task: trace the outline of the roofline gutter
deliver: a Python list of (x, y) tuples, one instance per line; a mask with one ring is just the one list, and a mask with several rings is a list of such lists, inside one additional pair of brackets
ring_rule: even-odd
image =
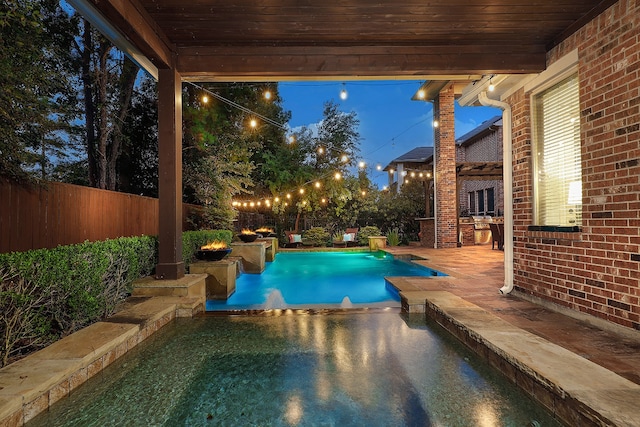
[(511, 292), (514, 286), (513, 279), (514, 266), (513, 257), (513, 171), (512, 138), (512, 113), (510, 105), (504, 102), (488, 98), (486, 90), (478, 93), (478, 99), (482, 105), (501, 108), (503, 117), (503, 174), (504, 196), (504, 262), (504, 286), (498, 290), (502, 294), (507, 294)]

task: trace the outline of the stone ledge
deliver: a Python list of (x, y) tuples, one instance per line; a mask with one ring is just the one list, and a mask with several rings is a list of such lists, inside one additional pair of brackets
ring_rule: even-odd
[(130, 305), (105, 321), (95, 323), (60, 340), (41, 350), (5, 367), (0, 370), (0, 426), (20, 426), (68, 395), (75, 389), (171, 321), (180, 316), (190, 316), (205, 309), (200, 297), (183, 298), (171, 297), (157, 297), (143, 300), (136, 304)]
[(428, 315), (486, 360), (568, 425), (593, 426), (611, 425), (622, 426), (637, 426), (640, 419), (640, 386), (598, 365), (536, 335), (521, 329), (471, 303), (446, 291), (425, 291), (427, 300), (425, 309)]

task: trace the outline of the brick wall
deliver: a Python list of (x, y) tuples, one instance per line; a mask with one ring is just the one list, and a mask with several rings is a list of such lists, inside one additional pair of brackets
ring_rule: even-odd
[(516, 289), (566, 307), (629, 327), (640, 330), (640, 2), (633, 0), (621, 0), (548, 53), (548, 66), (573, 49), (578, 49), (579, 63), (583, 188), (583, 225), (580, 233), (553, 233), (527, 230), (533, 222), (532, 154), (529, 97), (521, 90), (513, 94), (508, 100), (513, 109), (514, 205), (514, 282)]
[(434, 119), (440, 122), (434, 136), (434, 155), (436, 166), (435, 176), (436, 182), (436, 198), (438, 202), (436, 207), (437, 235), (437, 248), (457, 247), (458, 239), (458, 232), (457, 227), (458, 219), (456, 203), (446, 203), (457, 199), (456, 193), (457, 189), (455, 163), (456, 154), (455, 133), (454, 102), (454, 94), (453, 85), (442, 89), (434, 106)]
[[(480, 138), (467, 146), (457, 146), (457, 153), (456, 157), (458, 162), (497, 161), (503, 161), (502, 128), (500, 127), (494, 131)], [(504, 186), (502, 180), (489, 181), (473, 180), (466, 180), (461, 182), (459, 189), (459, 204), (461, 213), (469, 210), (469, 191), (485, 190), (490, 188), (494, 188), (494, 216), (501, 215), (504, 211)], [(485, 212), (488, 206), (485, 199)]]

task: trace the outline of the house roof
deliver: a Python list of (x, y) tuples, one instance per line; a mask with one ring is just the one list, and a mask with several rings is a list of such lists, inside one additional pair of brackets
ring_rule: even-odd
[(502, 126), (502, 116), (498, 115), (491, 118), (485, 121), (479, 126), (475, 128), (469, 132), (456, 139), (456, 144), (462, 146), (469, 145), (489, 133), (496, 130), (497, 128)]
[(388, 170), (396, 167), (396, 165), (400, 163), (410, 165), (417, 166), (421, 164), (427, 164), (433, 157), (433, 147), (416, 147), (408, 152), (403, 154), (390, 162), (383, 170), (388, 172)]
[(477, 75), (504, 73), (526, 74), (540, 72), (546, 67), (546, 50), (565, 39), (611, 5), (617, 0), (538, 0), (535, 4), (510, 0), (492, 0), (489, 5), (477, 1), (459, 0), (438, 1), (410, 0), (387, 2), (366, 0), (350, 1), (233, 0), (69, 0), (73, 7), (80, 11), (107, 36), (114, 37), (116, 33), (159, 69), (175, 68), (184, 81), (271, 81), (293, 79), (342, 79), (354, 76), (384, 78), (400, 77), (410, 79), (429, 77), (435, 80), (451, 80), (447, 76), (465, 76), (475, 81)]

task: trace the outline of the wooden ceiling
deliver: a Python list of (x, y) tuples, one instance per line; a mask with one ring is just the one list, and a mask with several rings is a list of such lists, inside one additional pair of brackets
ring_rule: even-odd
[(545, 69), (545, 52), (616, 1), (612, 0), (276, 0), (75, 0), (90, 3), (160, 69), (174, 63), (182, 77), (188, 80), (261, 80), (367, 78), (411, 78), (435, 76), (458, 76), (497, 73), (533, 73)]

